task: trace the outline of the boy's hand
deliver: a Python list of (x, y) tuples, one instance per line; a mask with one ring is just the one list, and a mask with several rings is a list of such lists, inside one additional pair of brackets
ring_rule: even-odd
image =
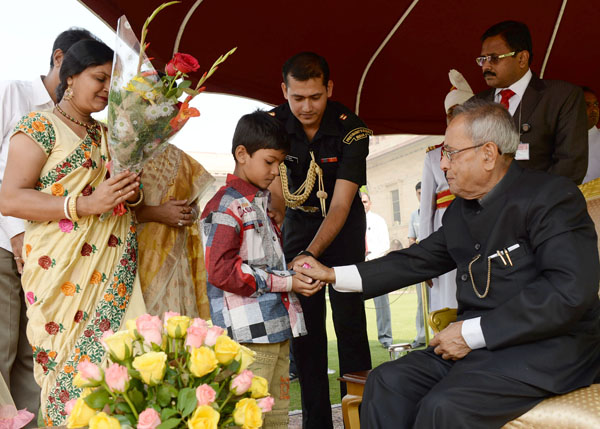
[(301, 274), (297, 274), (292, 277), (292, 291), (303, 295), (308, 297), (319, 291), (323, 287), (324, 283), (317, 281), (313, 281), (309, 278)]
[(309, 256), (302, 255), (302, 256), (294, 259), (294, 263), (293, 270), (299, 273), (314, 279), (314, 281), (320, 281), (326, 283), (335, 283), (335, 272), (333, 268), (326, 267), (315, 259)]

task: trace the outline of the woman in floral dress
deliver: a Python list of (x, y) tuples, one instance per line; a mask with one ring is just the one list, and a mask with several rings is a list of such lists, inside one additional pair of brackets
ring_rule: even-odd
[(124, 172), (112, 177), (107, 173), (108, 152), (104, 128), (91, 117), (91, 113), (103, 110), (107, 106), (113, 53), (104, 43), (86, 39), (73, 45), (64, 57), (60, 72), (60, 84), (57, 90), (58, 105), (51, 111), (30, 113), (17, 124), (12, 138), (0, 198), (0, 208), (3, 214), (28, 220), (24, 239), (22, 283), (28, 305), (28, 339), (33, 349), (35, 379), (41, 387), (41, 410), (48, 426), (64, 424), (66, 417), (65, 404), (80, 395), (81, 390), (71, 385), (79, 361), (88, 360), (99, 364), (104, 358), (105, 353), (100, 341), (102, 334), (110, 329), (117, 332), (126, 318), (137, 316), (145, 311), (136, 271), (137, 248), (134, 225), (129, 211), (121, 216), (112, 215), (113, 208), (121, 203), (135, 205), (142, 200), (138, 178), (134, 173)]

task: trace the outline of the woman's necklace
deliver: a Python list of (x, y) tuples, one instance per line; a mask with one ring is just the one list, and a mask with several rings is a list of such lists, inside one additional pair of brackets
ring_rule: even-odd
[(68, 114), (57, 104), (55, 107), (57, 111), (61, 114), (67, 119), (76, 124), (85, 128), (88, 134), (92, 140), (97, 141), (99, 140), (100, 133), (100, 129), (99, 125), (97, 121), (93, 119), (93, 124), (87, 124), (76, 119)]

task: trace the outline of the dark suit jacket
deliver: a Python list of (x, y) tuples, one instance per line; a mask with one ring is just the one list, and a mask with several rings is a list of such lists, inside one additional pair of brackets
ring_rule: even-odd
[[(385, 257), (357, 265), (362, 279), (365, 299), (393, 291), (399, 287), (417, 283), (457, 268), (458, 320), (481, 316), (481, 326), (487, 347), (471, 351), (465, 358), (454, 363), (468, 371), (482, 367), (556, 393), (561, 393), (591, 384), (600, 373), (600, 303), (598, 298), (599, 264), (596, 233), (582, 194), (570, 179), (522, 168), (513, 162), (505, 176), (483, 200), (482, 205), (475, 200), (455, 199), (443, 216), (443, 227), (429, 237), (407, 249), (390, 253)], [(504, 265), (498, 256), (490, 260), (491, 282), (488, 296), (482, 299), (475, 295), (468, 267), (477, 255), (482, 256), (470, 266), (475, 286), (481, 294), (485, 291), (488, 272), (488, 257), (515, 244), (520, 246), (509, 253), (513, 264)]]
[[(522, 167), (545, 171), (570, 178), (577, 184), (581, 184), (588, 168), (588, 140), (586, 107), (582, 90), (578, 87), (567, 82), (555, 80), (542, 80), (533, 75), (520, 104), (514, 114), (513, 119), (521, 134), (521, 141), (530, 145), (529, 161), (518, 161)], [(494, 101), (495, 88), (490, 88), (474, 97)], [(527, 124), (531, 127), (526, 133), (523, 128), (523, 124)], [(519, 110), (521, 117), (519, 122)]]

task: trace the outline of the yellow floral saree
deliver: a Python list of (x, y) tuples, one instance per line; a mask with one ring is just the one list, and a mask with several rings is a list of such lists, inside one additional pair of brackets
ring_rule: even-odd
[[(140, 279), (144, 298), (149, 313), (161, 316), (166, 311), (174, 311), (193, 317), (210, 318), (209, 307), (206, 291), (206, 275), (201, 237), (198, 223), (183, 228), (173, 227), (156, 222), (138, 224), (139, 262)], [(172, 198), (179, 200), (187, 199), (192, 205), (197, 203), (202, 194), (214, 179), (200, 164), (170, 143), (164, 152), (145, 166), (142, 180), (144, 184), (145, 205), (157, 206)]]
[[(23, 252), (25, 261), (22, 283), (28, 305), (28, 339), (33, 349), (35, 378), (42, 390), (42, 411), (48, 426), (62, 425), (66, 420), (65, 403), (80, 396), (81, 390), (72, 385), (78, 362), (85, 359), (97, 363), (101, 363), (106, 355), (99, 338), (108, 330), (118, 331), (126, 319), (143, 313), (145, 309), (136, 273), (137, 245), (131, 216), (128, 211), (124, 216), (110, 216), (102, 222), (98, 216), (89, 216), (73, 221), (67, 219), (45, 222), (27, 222)], [(89, 135), (81, 139), (55, 115), (49, 112), (32, 112), (18, 123), (14, 133), (22, 132), (31, 137), (47, 155), (47, 161), (42, 169), (36, 189), (41, 192), (57, 196), (89, 195), (106, 178), (107, 147), (104, 138), (91, 139)]]

